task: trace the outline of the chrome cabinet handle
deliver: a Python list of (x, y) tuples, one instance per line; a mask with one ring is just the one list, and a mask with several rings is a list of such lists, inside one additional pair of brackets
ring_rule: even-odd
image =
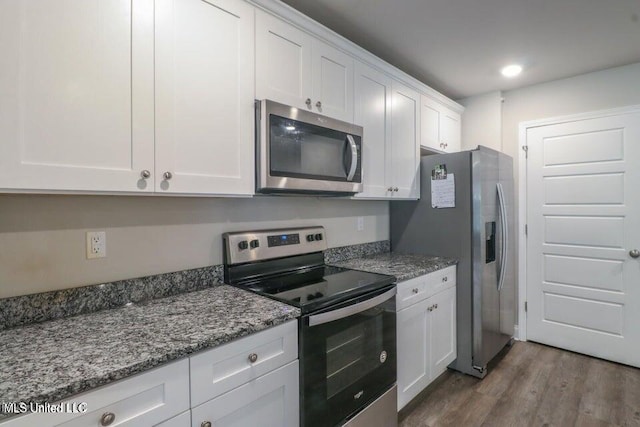
[(393, 192), (393, 187), (389, 187), (387, 190), (387, 191), (392, 192)]
[(312, 102), (313, 101), (309, 98), (307, 98), (305, 102), (305, 103), (310, 109)]
[(414, 288), (413, 287), (412, 292), (415, 294), (419, 293), (419, 289), (418, 288)]
[(316, 105), (316, 107), (320, 109), (321, 107), (322, 109), (322, 103), (319, 101), (317, 101), (315, 105)]
[(438, 308), (438, 304), (435, 304), (434, 307), (434, 309), (437, 309)]
[(150, 178), (151, 174), (149, 170), (145, 170), (141, 171), (141, 174), (140, 174), (143, 179), (147, 179)]
[(629, 254), (632, 258), (639, 258), (640, 256), (640, 250), (636, 249), (634, 249), (630, 251)]
[(394, 192), (398, 192), (399, 190), (398, 186), (397, 188), (396, 186), (393, 190)]
[(208, 421), (206, 421), (201, 423), (201, 427), (212, 427), (212, 423)]
[(248, 356), (248, 360), (252, 363), (255, 363), (258, 359), (258, 355), (256, 353), (252, 353)]
[(165, 180), (169, 180), (172, 179), (173, 176), (171, 172), (168, 171), (164, 173), (163, 176)]
[(442, 282), (447, 282), (448, 281), (448, 277), (446, 276), (442, 278)]
[(112, 424), (115, 420), (115, 414), (110, 412), (105, 412), (107, 413), (102, 414), (100, 421), (101, 426), (108, 426)]

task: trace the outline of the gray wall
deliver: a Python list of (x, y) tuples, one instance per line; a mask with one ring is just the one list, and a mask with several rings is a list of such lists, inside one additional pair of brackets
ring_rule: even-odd
[[(129, 196), (0, 195), (0, 298), (85, 285), (218, 264), (222, 263), (221, 235), (224, 231), (319, 224), (326, 227), (328, 246), (333, 247), (389, 239), (388, 202), (358, 201), (309, 197), (258, 197), (251, 199)], [(107, 258), (87, 261), (85, 253), (85, 234), (86, 230), (105, 230), (107, 234)], [(357, 216), (364, 216), (365, 226), (363, 231), (356, 231)]]
[(458, 100), (459, 103), (465, 106), (462, 121), (462, 150), (466, 150), (475, 149), (479, 144), (497, 150), (502, 150), (502, 93), (498, 91), (488, 93)]

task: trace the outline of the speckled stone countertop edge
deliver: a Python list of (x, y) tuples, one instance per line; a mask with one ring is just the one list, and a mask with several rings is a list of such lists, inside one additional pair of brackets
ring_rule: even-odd
[(398, 282), (402, 282), (440, 270), (456, 264), (457, 266), (458, 260), (453, 258), (427, 255), (417, 254), (404, 254), (392, 252), (387, 252), (355, 258), (331, 264), (339, 267), (348, 268), (375, 273), (391, 275), (395, 276)]

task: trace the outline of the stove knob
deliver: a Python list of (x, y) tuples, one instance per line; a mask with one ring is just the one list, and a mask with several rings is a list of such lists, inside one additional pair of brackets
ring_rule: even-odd
[(306, 236), (306, 240), (309, 242), (313, 242), (314, 240), (314, 236), (313, 234), (309, 234)]
[(246, 250), (248, 247), (248, 242), (246, 241), (240, 241), (238, 244), (238, 248), (241, 250)]
[(250, 245), (251, 249), (254, 249), (259, 247), (259, 240), (255, 239), (250, 241)]
[(323, 240), (323, 235), (320, 233), (316, 234), (315, 233), (315, 237), (314, 235), (316, 241)]

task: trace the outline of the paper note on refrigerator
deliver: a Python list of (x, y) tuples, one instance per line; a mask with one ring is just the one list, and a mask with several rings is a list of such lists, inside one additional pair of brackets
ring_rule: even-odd
[(455, 208), (455, 185), (454, 174), (448, 173), (444, 179), (431, 179), (431, 200), (432, 208)]

